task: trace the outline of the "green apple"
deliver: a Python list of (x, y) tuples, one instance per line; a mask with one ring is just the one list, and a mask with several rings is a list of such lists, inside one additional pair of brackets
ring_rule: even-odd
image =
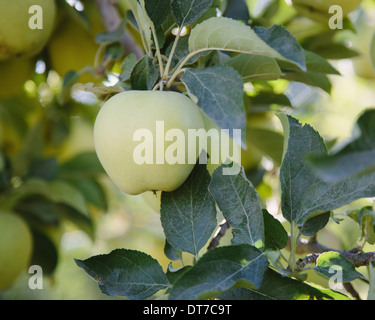
[[(30, 57), (39, 53), (47, 43), (53, 30), (56, 13), (56, 6), (54, 0), (0, 0), (0, 60), (6, 60), (15, 57), (25, 56)], [(36, 29), (30, 28), (36, 20), (34, 22), (34, 17), (39, 19), (41, 29)], [(32, 7), (37, 8), (34, 12)]]
[(13, 213), (4, 212), (0, 212), (0, 291), (10, 286), (23, 270), (24, 271), (28, 266), (31, 258), (32, 250), (32, 236), (28, 226), (20, 217)]
[(346, 16), (352, 11), (358, 7), (363, 0), (292, 0), (293, 4), (295, 8), (299, 13), (316, 21), (327, 23), (332, 15), (329, 12), (329, 8), (334, 5), (338, 5), (341, 6), (344, 16)]
[(0, 61), (0, 99), (8, 97), (15, 95), (21, 91), (25, 82), (30, 79), (32, 75), (35, 68), (35, 61), (31, 58), (14, 58), (4, 61)]
[(192, 170), (199, 155), (199, 151), (193, 144), (189, 144), (189, 129), (198, 130), (204, 128), (202, 114), (198, 106), (190, 99), (181, 93), (165, 91), (135, 91), (122, 92), (114, 96), (104, 103), (99, 112), (94, 125), (94, 145), (99, 159), (110, 178), (123, 192), (133, 195), (140, 194), (147, 191), (172, 191), (180, 187), (187, 178)]

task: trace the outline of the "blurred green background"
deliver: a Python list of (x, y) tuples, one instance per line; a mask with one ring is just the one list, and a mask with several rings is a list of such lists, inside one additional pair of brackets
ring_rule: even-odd
[[(163, 253), (165, 241), (158, 213), (154, 212), (143, 196), (129, 196), (122, 193), (114, 186), (103, 171), (95, 156), (92, 133), (93, 125), (101, 103), (88, 87), (78, 84), (90, 82), (103, 87), (115, 84), (121, 71), (120, 65), (126, 54), (112, 49), (100, 55), (104, 48), (95, 42), (95, 35), (105, 30), (93, 0), (77, 1), (70, 0), (65, 3), (59, 2), (56, 27), (48, 44), (38, 56), (12, 63), (0, 61), (0, 170), (2, 182), (0, 193), (0, 210), (11, 211), (23, 218), (34, 232), (44, 235), (34, 248), (33, 262), (47, 265), (43, 280), (43, 290), (31, 290), (28, 285), (30, 277), (26, 270), (7, 288), (0, 292), (0, 299), (116, 299), (102, 294), (97, 285), (84, 271), (76, 266), (74, 258), (83, 259), (119, 248), (136, 249), (147, 253), (156, 258), (165, 270), (170, 261)], [(349, 50), (357, 50), (360, 56), (329, 59), (342, 76), (328, 76), (331, 83), (330, 92), (298, 82), (289, 82), (285, 80), (268, 81), (274, 92), (287, 95), (293, 108), (275, 107), (272, 103), (266, 102), (266, 113), (253, 120), (281, 132), (281, 125), (272, 111), (278, 108), (311, 125), (334, 147), (352, 137), (355, 120), (364, 109), (375, 106), (375, 74), (371, 64), (370, 46), (375, 26), (375, 1), (364, 0), (359, 8), (351, 13), (349, 18), (356, 33), (348, 28), (339, 32), (330, 41), (336, 41)], [(267, 1), (247, 0), (253, 19), (260, 23), (268, 5), (278, 1), (280, 13), (275, 21), (282, 21), (301, 42), (308, 44), (312, 37), (323, 38), (327, 30), (318, 23), (298, 15), (288, 1), (274, 0)], [(269, 212), (283, 221), (279, 208), (280, 203), (277, 176), (277, 166), (268, 158), (261, 154), (252, 165), (252, 169), (265, 169), (265, 174), (257, 189)], [(318, 234), (318, 239), (329, 247), (348, 249), (355, 247), (360, 236), (358, 225), (350, 219), (345, 217), (341, 225), (331, 221), (326, 229)], [(373, 199), (364, 199), (336, 211), (338, 213), (372, 204)], [(243, 1), (232, 1), (230, 9), (241, 13)], [(355, 283), (364, 298), (367, 292), (360, 281)], [(120, 12), (123, 16), (127, 8), (124, 0), (120, 2)], [(245, 88), (251, 96), (256, 90), (256, 86), (249, 85)], [(76, 74), (69, 70), (82, 71), (78, 80), (70, 81)], [(316, 33), (305, 36), (302, 27)], [(127, 30), (137, 38), (136, 30), (131, 27)], [(222, 243), (230, 242), (228, 233)], [(367, 246), (366, 250), (375, 251), (375, 247)], [(64, 187), (57, 188), (55, 183), (62, 183)], [(263, 116), (270, 121), (261, 123)], [(42, 185), (35, 184), (35, 180), (42, 181)], [(323, 282), (312, 275), (314, 281)]]

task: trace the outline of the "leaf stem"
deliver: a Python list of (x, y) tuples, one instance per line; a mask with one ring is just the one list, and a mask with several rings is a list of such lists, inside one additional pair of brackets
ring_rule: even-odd
[(165, 70), (163, 77), (163, 78), (165, 81), (168, 77), (170, 65), (171, 65), (174, 53), (178, 42), (182, 31), (182, 27), (179, 27), (178, 30), (177, 34), (172, 47)]
[(294, 271), (296, 267), (296, 253), (297, 239), (295, 222), (293, 221), (291, 224), (291, 234), (290, 238), (291, 242), (291, 253), (289, 259), (289, 266), (292, 272), (293, 271)]
[(156, 34), (155, 28), (152, 24), (151, 29), (154, 39), (156, 49), (156, 53), (158, 60), (159, 64), (160, 76), (162, 77), (164, 73), (164, 68), (161, 55), (160, 49)]

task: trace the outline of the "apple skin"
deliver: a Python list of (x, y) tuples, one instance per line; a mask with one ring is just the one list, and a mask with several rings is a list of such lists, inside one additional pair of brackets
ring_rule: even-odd
[[(181, 93), (165, 91), (139, 91), (135, 90), (120, 93), (114, 96), (104, 103), (99, 112), (94, 125), (94, 143), (96, 152), (105, 170), (111, 179), (124, 193), (132, 195), (140, 194), (147, 191), (173, 191), (180, 187), (192, 171), (194, 164), (188, 163), (188, 155), (194, 151), (199, 157), (199, 150), (188, 149), (188, 129), (199, 129), (204, 128), (202, 114), (198, 106), (190, 99)], [(161, 164), (156, 164), (155, 156), (156, 146), (156, 121), (164, 121), (164, 135), (171, 129), (179, 129), (184, 133), (185, 145), (185, 162), (181, 164), (168, 164), (166, 160)], [(148, 129), (152, 133), (153, 141), (153, 152), (154, 158), (152, 164), (137, 164), (133, 157), (133, 152), (143, 141), (134, 141), (133, 136), (138, 129)], [(164, 141), (164, 154), (168, 147), (175, 142)]]
[(22, 89), (25, 82), (30, 79), (34, 71), (35, 67), (35, 63), (34, 59), (30, 58), (15, 58), (4, 61), (0, 61), (0, 99), (10, 97), (15, 95), (19, 93)]
[(16, 279), (22, 271), (26, 270), (30, 262), (32, 251), (32, 235), (28, 226), (20, 217), (13, 213), (4, 212), (0, 212), (0, 291), (10, 286)]
[(334, 5), (338, 5), (342, 8), (344, 17), (346, 16), (352, 11), (358, 7), (363, 0), (293, 0), (293, 5), (297, 11), (301, 14), (314, 20), (319, 22), (328, 23), (331, 16), (329, 13), (329, 8)]
[[(54, 0), (0, 0), (0, 13), (1, 17), (0, 22), (0, 60), (7, 60), (14, 57), (30, 57), (34, 56), (40, 52), (46, 44), (50, 37), (53, 31), (56, 13), (56, 5)], [(34, 15), (29, 13), (29, 8), (33, 5), (37, 5), (41, 7), (43, 11), (43, 28), (33, 30), (29, 28), (29, 19)]]

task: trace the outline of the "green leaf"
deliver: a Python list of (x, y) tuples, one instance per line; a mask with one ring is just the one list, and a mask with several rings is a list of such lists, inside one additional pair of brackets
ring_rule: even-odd
[(346, 178), (359, 173), (372, 172), (375, 170), (375, 132), (373, 129), (375, 126), (375, 109), (370, 109), (363, 112), (358, 119), (355, 128), (351, 141), (349, 142), (339, 150), (328, 156), (326, 155), (322, 157), (309, 157), (309, 161), (318, 175), (323, 179), (330, 181), (337, 181), (341, 179)]
[(192, 268), (192, 266), (190, 265), (184, 266), (180, 268), (172, 268), (174, 267), (170, 264), (168, 264), (168, 266), (166, 274), (167, 277), (169, 282), (172, 284), (173, 284), (186, 272)]
[(265, 209), (263, 209), (264, 233), (265, 231), (265, 250), (276, 250), (283, 249), (287, 245), (289, 238), (287, 233), (280, 221), (275, 218)]
[(213, 0), (171, 0), (171, 9), (173, 17), (178, 26), (182, 27), (188, 25), (192, 23), (205, 13), (212, 4)]
[(104, 189), (100, 183), (96, 180), (92, 178), (82, 178), (78, 179), (71, 179), (67, 180), (67, 182), (81, 192), (87, 202), (92, 204), (100, 209), (105, 210), (108, 208), (107, 203), (107, 198)]
[(268, 267), (268, 262), (264, 255), (252, 246), (244, 244), (224, 247), (218, 247), (209, 251), (203, 256), (198, 261), (192, 268), (184, 273), (175, 283), (170, 292), (170, 300), (193, 300), (202, 297), (208, 298), (214, 297), (236, 285), (240, 282), (248, 287), (256, 287), (260, 285), (264, 274)]
[[(304, 50), (305, 59), (306, 63), (306, 71), (313, 73), (330, 74), (339, 75), (339, 72), (324, 58), (313, 52), (306, 50)], [(287, 61), (278, 61), (280, 68), (284, 71), (303, 71), (297, 66)]]
[(327, 278), (331, 278), (338, 273), (340, 273), (341, 278), (337, 275), (337, 279), (338, 277), (344, 283), (352, 281), (358, 278), (363, 278), (362, 274), (356, 271), (355, 266), (338, 252), (325, 252), (318, 257), (316, 265), (314, 268), (315, 271)]
[(300, 229), (300, 233), (303, 235), (307, 236), (311, 236), (316, 235), (316, 233), (325, 227), (328, 222), (331, 215), (330, 211), (319, 214), (305, 221), (303, 225)]
[(47, 234), (42, 231), (35, 228), (31, 228), (33, 240), (33, 250), (30, 265), (37, 265), (41, 267), (44, 275), (51, 275), (55, 270), (59, 262), (59, 258), (58, 249), (52, 240)]
[(362, 208), (361, 209), (358, 213), (357, 218), (357, 219), (359, 226), (362, 231), (362, 235), (366, 240), (367, 242), (371, 244), (375, 244), (375, 212), (374, 212), (372, 207), (368, 206)]
[(307, 156), (316, 157), (323, 157), (327, 155), (327, 151), (323, 140), (318, 133), (307, 124), (303, 126), (295, 119), (289, 116), (280, 114), (279, 117), (283, 125), (285, 133), (284, 153), (283, 162), (280, 171), (281, 197), (281, 204), (283, 216), (290, 222), (295, 222), (298, 227), (301, 227), (308, 218), (315, 214), (335, 209), (359, 199), (366, 197), (373, 197), (375, 194), (375, 182), (374, 173), (370, 173), (365, 175), (358, 174), (336, 182), (328, 182), (323, 180), (316, 175), (306, 160)]
[(230, 59), (223, 64), (228, 65), (235, 69), (241, 76), (244, 82), (248, 82), (254, 80), (275, 80), (281, 78), (282, 74), (279, 66), (274, 58), (264, 56), (260, 56), (251, 54), (247, 54), (241, 53)]
[(267, 29), (262, 27), (255, 27), (255, 33), (267, 44), (278, 52), (282, 56), (284, 60), (290, 61), (299, 66), (302, 70), (306, 70), (306, 66), (304, 50), (298, 42), (290, 32), (284, 26), (280, 25), (275, 25)]
[(247, 145), (252, 145), (263, 154), (271, 158), (277, 165), (281, 165), (283, 149), (284, 137), (280, 133), (267, 129), (253, 127), (248, 127), (246, 132), (247, 140)]
[(102, 32), (95, 35), (95, 42), (99, 44), (108, 44), (116, 42), (120, 40), (124, 35), (124, 29), (126, 22), (127, 21), (123, 21), (116, 29), (112, 31)]
[(163, 192), (161, 200), (161, 221), (167, 240), (175, 249), (191, 253), (197, 256), (200, 250), (207, 242), (211, 236), (217, 225), (215, 203), (211, 195), (207, 189), (211, 179), (205, 165), (196, 164), (188, 178), (181, 187), (172, 192)]
[(10, 186), (10, 182), (12, 175), (11, 163), (9, 158), (8, 157), (4, 152), (0, 150), (0, 193), (4, 191)]
[(147, 14), (152, 21), (154, 25), (155, 29), (159, 28), (165, 20), (170, 13), (171, 11), (170, 4), (170, 0), (160, 0), (156, 1), (152, 0), (145, 0), (145, 7)]
[(151, 90), (154, 85), (158, 79), (159, 75), (158, 69), (154, 66), (150, 57), (145, 56), (139, 60), (134, 67), (131, 73), (130, 78), (130, 82), (133, 90)]
[(257, 290), (253, 290), (245, 288), (229, 290), (218, 297), (221, 299), (228, 300), (351, 300), (343, 294), (327, 289), (323, 289), (319, 287), (315, 287), (306, 283), (287, 277), (285, 277), (275, 271), (268, 269), (265, 273), (261, 285)]
[(245, 243), (260, 248), (264, 248), (264, 231), (263, 214), (258, 194), (242, 170), (236, 175), (223, 175), (223, 169), (228, 165), (222, 165), (214, 171), (209, 188), (220, 210), (233, 229), (233, 235), (232, 244), (240, 244)]
[(262, 41), (250, 27), (238, 21), (229, 18), (219, 17), (213, 17), (201, 23), (194, 27), (190, 34), (189, 41), (189, 50), (192, 55), (203, 51), (212, 50), (217, 50), (230, 51), (265, 56), (273, 58), (286, 59), (282, 55)]
[(139, 2), (139, 0), (127, 0), (127, 2), (132, 12), (137, 23), (138, 28), (143, 36), (147, 45), (151, 45), (152, 40), (152, 34), (151, 30), (152, 22), (150, 18), (148, 16), (146, 10), (144, 1)]
[(329, 79), (325, 74), (321, 74), (317, 73), (307, 72), (292, 71), (290, 72), (284, 72), (284, 74), (282, 78), (289, 81), (300, 82), (311, 86), (320, 88), (329, 93), (331, 92), (332, 85)]
[(124, 249), (117, 249), (107, 254), (94, 256), (84, 260), (75, 259), (76, 264), (98, 282), (100, 290), (104, 293), (111, 296), (124, 296), (130, 299), (144, 299), (169, 286), (167, 278), (157, 260), (142, 252)]
[(171, 260), (181, 260), (182, 262), (182, 253), (181, 251), (176, 249), (169, 243), (167, 239), (166, 238), (164, 249), (164, 253), (168, 259), (169, 258)]
[(198, 106), (222, 129), (229, 129), (230, 135), (233, 136), (233, 129), (241, 129), (241, 141), (235, 142), (244, 144), (244, 140), (246, 125), (246, 120), (243, 99), (243, 82), (240, 75), (232, 68), (228, 66), (216, 66), (202, 69), (187, 69), (181, 79), (187, 88), (190, 96), (196, 97)]
[(96, 177), (100, 174), (104, 173), (104, 170), (95, 152), (85, 152), (76, 155), (70, 159), (66, 161), (59, 166), (59, 177), (66, 178), (92, 178)]

